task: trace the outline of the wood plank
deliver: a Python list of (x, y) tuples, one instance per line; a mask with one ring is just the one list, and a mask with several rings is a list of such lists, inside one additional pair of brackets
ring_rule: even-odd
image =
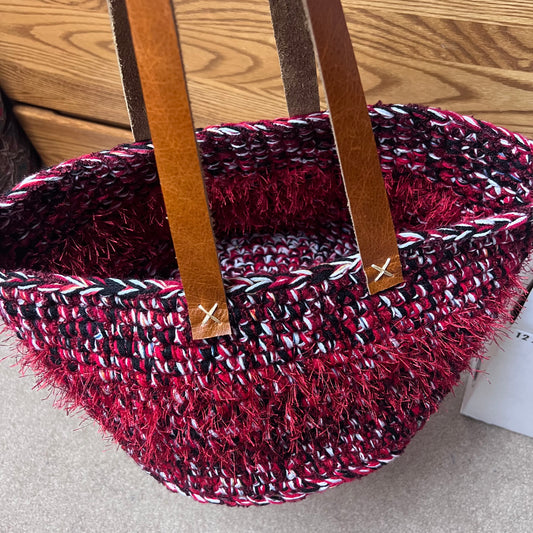
[[(497, 26), (468, 22), (434, 19), (409, 15), (386, 15), (381, 11), (364, 11), (359, 12), (358, 31), (353, 34), (354, 46), (359, 57), (365, 91), (369, 102), (380, 100), (390, 103), (417, 103), (450, 109), (477, 117), (525, 134), (532, 137), (533, 99), (533, 74), (532, 69), (533, 33), (512, 27)], [(354, 15), (348, 10), (349, 17)]]
[(121, 86), (108, 17), (105, 0), (75, 0), (70, 2), (35, 0), (22, 0), (15, 2), (0, 0), (0, 85), (13, 100), (53, 109), (69, 114), (122, 124), (129, 123), (121, 91)]
[(91, 123), (80, 119), (65, 117), (51, 111), (20, 104), (13, 107), (14, 114), (42, 158), (44, 165), (50, 166), (66, 160), (97, 151), (111, 148), (122, 143), (131, 142), (132, 136), (130, 130), (104, 125)]
[[(486, 119), (530, 135), (533, 117), (533, 2), (517, 0), (435, 0), (431, 2), (415, 0), (343, 0), (360, 67), (368, 101), (415, 102), (452, 109)], [(18, 0), (15, 5), (9, 0), (0, 0), (0, 84), (13, 99), (73, 115), (126, 127), (128, 123), (104, 0)], [(267, 2), (263, 0), (178, 0), (176, 4), (190, 89), (195, 124), (199, 127), (209, 124), (266, 118), (287, 115)]]
[[(531, 82), (518, 72), (506, 71), (491, 75), (486, 69), (465, 66), (438, 64), (438, 70), (431, 64), (422, 64), (414, 58), (398, 60), (392, 65), (389, 60), (375, 57), (370, 71), (367, 64), (363, 65), (365, 85), (367, 95), (380, 94), (380, 99), (386, 103), (415, 103), (449, 109), (499, 125), (533, 138), (533, 104), (531, 97)], [(386, 78), (380, 77), (385, 68), (388, 72)], [(394, 93), (394, 98), (383, 96)]]
[(373, 56), (391, 57), (392, 62), (398, 56), (417, 60), (422, 63), (427, 61), (450, 64), (469, 65), (512, 71), (518, 71), (531, 74), (533, 65), (533, 32), (520, 27), (482, 23), (478, 21), (466, 21), (412, 14), (391, 13), (381, 9), (370, 10), (347, 7), (346, 12), (348, 20), (352, 28), (352, 39), (362, 60), (371, 63)]
[(532, 27), (533, 23), (533, 3), (529, 0), (414, 0), (379, 0), (379, 3), (374, 0), (345, 0), (342, 4), (348, 7), (373, 10), (377, 7), (381, 10), (397, 13), (420, 15), (428, 17), (446, 18), (454, 20), (484, 22), (492, 24), (497, 24)]

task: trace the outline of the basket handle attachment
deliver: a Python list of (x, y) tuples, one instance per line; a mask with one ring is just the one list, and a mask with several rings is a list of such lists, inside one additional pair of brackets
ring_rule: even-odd
[(382, 175), (380, 162), (357, 63), (342, 6), (341, 0), (303, 0), (325, 90), (350, 213), (370, 294), (374, 294), (403, 283), (403, 275), (394, 225)]
[[(134, 137), (139, 140), (152, 137), (157, 165), (170, 228), (187, 302), (193, 338), (202, 339), (231, 334), (229, 316), (204, 187), (173, 7), (170, 0), (109, 0), (119, 58)], [(352, 220), (370, 293), (374, 294), (401, 283), (403, 278), (395, 233), (369, 117), (355, 58), (340, 0), (289, 0), (285, 5), (294, 4), (295, 10), (305, 14), (322, 75)], [(289, 71), (291, 54), (280, 54), (284, 83), (290, 110), (295, 111), (291, 101), (298, 102), (298, 84), (290, 84), (305, 62), (305, 57), (300, 58), (300, 67)], [(281, 13), (278, 0), (270, 0), (278, 48), (284, 39), (279, 23), (284, 17), (275, 18)], [(313, 111), (318, 104), (312, 81), (308, 87), (305, 112)], [(146, 112), (144, 117), (142, 109), (143, 99)], [(125, 74), (129, 74), (130, 80), (126, 83)]]

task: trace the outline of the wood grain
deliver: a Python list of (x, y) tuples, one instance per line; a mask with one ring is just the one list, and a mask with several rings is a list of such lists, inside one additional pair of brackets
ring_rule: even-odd
[(105, 125), (97, 124), (78, 119), (62, 116), (50, 111), (23, 105), (17, 105), (13, 108), (15, 115), (33, 144), (41, 156), (44, 165), (49, 166), (78, 156), (113, 147), (122, 143), (131, 142), (132, 136), (130, 130)]
[[(533, 136), (533, 2), (524, 0), (387, 0), (343, 0), (368, 102), (415, 102), (457, 110)], [(0, 0), (0, 85), (16, 100), (101, 122), (126, 126), (128, 121), (122, 94), (105, 2), (100, 0), (18, 0), (16, 5), (7, 0)], [(282, 116), (286, 113), (267, 0), (175, 0), (180, 28), (196, 126), (217, 123)]]
[(120, 83), (106, 7), (105, 0), (76, 0), (69, 2), (50, 0), (22, 0), (15, 2), (0, 0), (0, 84), (10, 97), (18, 101), (61, 111), (71, 115), (91, 118), (110, 123), (127, 124), (128, 120)]
[[(496, 25), (501, 24), (524, 27), (533, 25), (533, 4), (528, 0), (403, 0), (380, 0), (379, 9), (395, 13), (411, 14), (465, 21), (485, 22)], [(375, 9), (378, 4), (375, 0), (357, 0), (352, 2), (344, 0), (343, 4), (363, 9)]]

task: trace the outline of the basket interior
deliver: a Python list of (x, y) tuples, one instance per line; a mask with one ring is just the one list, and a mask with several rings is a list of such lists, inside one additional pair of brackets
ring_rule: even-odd
[[(325, 116), (317, 127), (317, 119), (303, 131), (295, 125), (276, 131), (276, 123), (263, 123), (261, 128), (234, 127), (232, 134), (213, 128), (198, 134), (203, 155), (206, 183), (223, 274), (227, 278), (259, 274), (277, 274), (341, 259), (356, 253), (357, 247), (349, 219), (344, 192), (329, 125)], [(24, 269), (83, 276), (150, 278), (170, 278), (178, 275), (152, 152), (146, 145), (132, 145), (78, 160), (43, 172), (40, 181), (26, 186), (29, 191), (24, 198), (0, 212), (3, 241), (0, 250), (0, 267), (7, 270)], [(509, 209), (523, 209), (531, 199), (531, 169), (529, 149), (527, 155), (512, 153), (516, 143), (491, 129), (473, 135), (466, 127), (454, 135), (427, 127), (415, 127), (375, 116), (374, 126), (380, 149), (386, 187), (397, 232), (427, 231), (482, 217), (494, 216)], [(498, 143), (498, 150), (487, 151), (488, 141)]]

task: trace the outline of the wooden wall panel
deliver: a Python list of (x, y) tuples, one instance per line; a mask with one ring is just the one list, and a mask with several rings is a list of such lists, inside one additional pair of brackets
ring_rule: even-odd
[(65, 113), (111, 123), (128, 124), (128, 118), (121, 91), (121, 87), (105, 2), (101, 0), (74, 0), (65, 2), (60, 0), (0, 0), (0, 85), (12, 99), (45, 108), (55, 109)]
[(423, 15), (429, 17), (445, 18), (454, 20), (487, 22), (493, 24), (508, 24), (518, 26), (533, 26), (533, 4), (528, 0), (391, 0), (356, 0), (352, 2), (343, 0), (343, 4), (352, 5), (368, 9), (375, 9), (378, 4), (380, 9), (396, 13)]
[[(521, 0), (384, 0), (343, 0), (369, 102), (414, 102), (437, 106), (475, 115), (533, 136), (533, 3)], [(101, 122), (126, 126), (127, 119), (104, 0), (29, 0), (0, 0), (0, 85), (16, 100)], [(191, 98), (196, 125), (273, 117), (286, 114), (273, 36), (270, 26), (267, 0), (175, 0), (190, 83)]]

